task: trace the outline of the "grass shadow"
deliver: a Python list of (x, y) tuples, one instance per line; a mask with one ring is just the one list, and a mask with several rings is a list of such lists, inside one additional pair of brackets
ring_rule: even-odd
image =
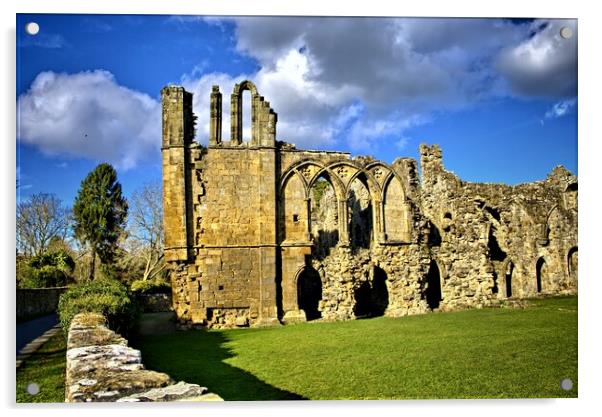
[(198, 384), (206, 387), (226, 400), (244, 401), (257, 400), (263, 401), (270, 400), (302, 400), (307, 398), (273, 386), (259, 379), (255, 375), (230, 365), (224, 361), (235, 356), (226, 346), (228, 339), (222, 332), (202, 330), (194, 331), (180, 331), (170, 335), (139, 335), (130, 339), (131, 345), (140, 350), (146, 368), (167, 373), (174, 379)]

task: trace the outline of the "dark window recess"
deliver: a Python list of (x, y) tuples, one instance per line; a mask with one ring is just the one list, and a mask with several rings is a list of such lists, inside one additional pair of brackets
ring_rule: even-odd
[(293, 214), (293, 222), (297, 222), (299, 221), (299, 217), (298, 214)]
[(218, 290), (223, 290), (224, 288), (224, 286), (223, 285), (219, 285), (218, 288)]

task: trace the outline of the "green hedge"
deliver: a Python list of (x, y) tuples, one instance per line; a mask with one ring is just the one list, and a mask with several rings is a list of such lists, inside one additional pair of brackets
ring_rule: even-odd
[(67, 332), (72, 318), (77, 314), (83, 312), (96, 312), (104, 315), (110, 328), (122, 334), (127, 334), (134, 324), (138, 311), (133, 298), (125, 285), (114, 279), (100, 278), (89, 282), (72, 287), (60, 297), (58, 308), (61, 326)]

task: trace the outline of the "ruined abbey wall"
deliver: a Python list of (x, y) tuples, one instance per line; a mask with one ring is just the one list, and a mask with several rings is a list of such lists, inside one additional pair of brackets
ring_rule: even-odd
[(555, 168), (544, 181), (514, 186), (465, 182), (443, 168), (441, 150), (436, 146), (429, 147), (422, 145), (421, 149), (422, 181), (422, 210), (432, 223), (434, 232), (441, 238), (431, 249), (434, 258), (443, 272), (441, 308), (453, 309), (461, 306), (488, 305), (491, 301), (512, 297), (531, 297), (540, 294), (572, 293), (577, 291), (577, 269), (570, 270), (571, 262), (576, 266), (577, 246), (577, 178), (562, 167)]
[[(277, 116), (251, 82), (237, 84), (231, 96), (231, 128), (229, 140), (222, 140), (222, 97), (217, 86), (211, 92), (209, 146), (204, 147), (194, 141), (194, 116), (192, 112), (192, 96), (179, 86), (163, 88), (163, 162), (166, 257), (171, 269), (174, 308), (181, 323), (213, 327), (272, 325), (318, 319), (341, 320), (378, 315), (399, 316), (441, 310), (494, 305), (504, 299), (577, 291), (577, 178), (562, 168), (556, 168), (545, 181), (517, 186), (466, 183), (444, 169), (440, 148), (421, 146), (421, 180), (415, 159), (399, 158), (389, 165), (368, 157), (351, 158), (348, 153), (300, 150), (276, 139)], [(243, 141), (241, 99), (243, 90), (251, 91), (252, 117), (251, 139)]]

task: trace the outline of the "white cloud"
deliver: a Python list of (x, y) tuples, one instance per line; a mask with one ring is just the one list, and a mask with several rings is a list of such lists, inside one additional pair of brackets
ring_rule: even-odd
[[(188, 16), (167, 19), (177, 25), (210, 24), (219, 28), (234, 27), (236, 50), (253, 58), (260, 68), (252, 73), (203, 73), (208, 61), (202, 61), (180, 80), (185, 88), (194, 93), (194, 110), (198, 118), (198, 140), (206, 144), (209, 124), (209, 96), (212, 85), (219, 85), (223, 95), (223, 139), (230, 140), (230, 94), (235, 83), (250, 78), (279, 115), (277, 138), (304, 148), (338, 148), (345, 145), (353, 151), (373, 152), (386, 141), (400, 148), (406, 146), (410, 129), (433, 119), (438, 113), (455, 111), (492, 98), (517, 94), (521, 96), (569, 96), (576, 83), (576, 26), (574, 21), (536, 21), (529, 24), (516, 24), (499, 19), (296, 18), (292, 17), (240, 18), (217, 19)], [(158, 155), (161, 134), (160, 103), (149, 96), (119, 85), (111, 73), (98, 70), (73, 74), (41, 73), (18, 101), (20, 139), (50, 154), (81, 156), (110, 162), (122, 168), (130, 168), (151, 155)], [(557, 34), (562, 26), (573, 27), (572, 40), (561, 40)], [(548, 118), (570, 110), (559, 105)], [(250, 111), (247, 99), (244, 112)], [(248, 126), (243, 135), (248, 136)]]
[[(577, 25), (575, 20), (535, 20), (531, 26), (533, 33), (530, 38), (514, 46), (506, 48), (500, 55), (497, 62), (498, 68), (507, 80), (513, 90), (519, 94), (526, 96), (571, 97), (577, 95)], [(566, 27), (572, 28), (573, 36), (569, 39), (565, 39), (560, 36), (560, 29)]]
[(566, 100), (555, 103), (545, 114), (545, 119), (552, 119), (562, 117), (568, 114), (576, 104), (576, 99), (572, 99), (570, 100)]
[[(455, 111), (492, 98), (514, 95), (518, 84), (533, 82), (514, 70), (523, 55), (511, 52), (527, 48), (538, 50), (557, 22), (553, 21), (541, 30), (544, 21), (518, 24), (502, 19), (433, 19), (349, 18), (242, 17), (222, 19), (234, 25), (236, 50), (256, 60), (260, 69), (256, 73), (231, 76), (224, 74), (206, 74), (195, 80), (193, 75), (186, 78), (187, 83), (204, 87), (196, 89), (200, 122), (199, 137), (206, 137), (208, 130), (208, 96), (211, 84), (219, 84), (224, 95), (224, 117), (229, 116), (229, 97), (233, 83), (248, 78), (255, 82), (260, 92), (280, 115), (278, 126), (278, 138), (305, 147), (332, 148), (344, 141), (352, 150), (371, 151), (381, 145), (380, 138), (402, 144), (407, 130), (432, 119), (436, 113)], [(557, 67), (555, 60), (565, 53), (564, 49), (540, 59), (541, 65)], [(560, 78), (576, 76), (569, 64), (568, 69)], [(224, 122), (224, 140), (229, 136), (229, 122)], [(573, 62), (570, 56), (563, 56), (560, 60), (567, 63)], [(557, 92), (552, 88), (547, 93), (552, 96)], [(209, 24), (220, 23), (213, 18)]]
[(18, 98), (18, 136), (23, 143), (31, 144), (47, 154), (90, 158), (99, 161), (107, 161), (123, 169), (133, 168), (138, 162), (159, 151), (161, 130), (160, 104), (149, 96), (119, 85), (111, 73), (101, 70), (95, 70), (71, 74), (43, 72), (36, 77), (29, 90)]

